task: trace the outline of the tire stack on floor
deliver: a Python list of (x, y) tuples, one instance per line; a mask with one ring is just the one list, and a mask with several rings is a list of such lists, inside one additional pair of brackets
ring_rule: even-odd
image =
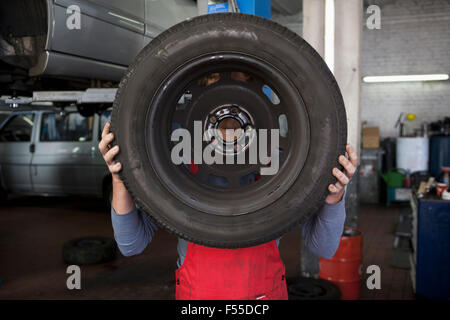
[(116, 258), (117, 249), (115, 240), (111, 238), (96, 236), (91, 237), (82, 237), (71, 240), (65, 243), (63, 246), (62, 252), (64, 261), (68, 264), (81, 265), (87, 265), (103, 263), (113, 260)]

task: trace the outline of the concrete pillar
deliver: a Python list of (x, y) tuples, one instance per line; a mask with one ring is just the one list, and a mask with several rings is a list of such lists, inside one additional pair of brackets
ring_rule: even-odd
[(348, 124), (348, 142), (358, 150), (359, 155), (361, 130), (360, 125), (360, 115), (361, 63), (360, 59), (362, 31), (363, 25), (362, 21), (363, 9), (363, 5), (362, 0), (335, 0), (335, 63), (334, 74), (338, 83), (343, 96), (347, 112)]
[(208, 0), (197, 0), (198, 14), (199, 15), (203, 15), (208, 13)]
[(303, 28), (302, 35), (305, 40), (324, 58), (324, 43), (325, 21), (325, 0), (303, 0)]
[[(348, 142), (357, 150), (358, 156), (360, 153), (360, 142), (361, 132), (360, 109), (361, 75), (361, 45), (363, 22), (362, 24), (363, 12), (363, 0), (335, 0), (335, 35), (334, 74), (340, 88), (345, 104), (347, 113), (348, 135)], [(358, 217), (359, 200), (358, 195), (357, 172), (347, 188), (346, 196), (347, 226), (357, 227), (358, 223), (357, 217)]]
[[(360, 61), (363, 5), (362, 0), (334, 0), (335, 11), (334, 18), (335, 23), (334, 30), (334, 74), (343, 96), (347, 112), (348, 136), (348, 142), (359, 152), (361, 130), (360, 125)], [(321, 56), (325, 57), (325, 0), (303, 0), (303, 38), (310, 43)], [(346, 226), (357, 227), (358, 202), (357, 173), (346, 190), (346, 207), (347, 215)], [(302, 244), (301, 261), (301, 272), (303, 276), (312, 277), (317, 277), (319, 269), (319, 258), (313, 254)]]
[[(324, 59), (325, 51), (325, 0), (303, 0), (303, 19), (302, 36)], [(317, 278), (319, 270), (319, 257), (312, 253), (302, 242), (301, 249), (301, 275), (305, 277), (310, 277)]]

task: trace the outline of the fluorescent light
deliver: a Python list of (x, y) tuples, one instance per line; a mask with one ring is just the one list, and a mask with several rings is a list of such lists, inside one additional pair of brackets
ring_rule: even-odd
[(363, 78), (363, 81), (367, 83), (391, 82), (399, 82), (422, 81), (428, 81), (449, 80), (449, 74), (425, 74), (423, 75), (403, 75), (381, 76), (367, 76)]
[(334, 0), (325, 0), (325, 34), (324, 55), (324, 59), (331, 71), (334, 72), (334, 53), (335, 31), (335, 7)]

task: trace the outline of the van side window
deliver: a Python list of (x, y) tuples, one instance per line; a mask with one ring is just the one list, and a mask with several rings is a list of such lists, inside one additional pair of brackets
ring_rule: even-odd
[(0, 142), (27, 142), (31, 141), (32, 130), (34, 123), (34, 114), (30, 113), (31, 114), (19, 114), (9, 119), (7, 123), (3, 128), (0, 133)]
[(110, 122), (111, 116), (111, 110), (107, 110), (103, 112), (102, 112), (100, 116), (100, 121), (99, 134), (99, 138), (97, 139), (101, 140), (101, 135), (103, 131), (104, 127), (109, 120)]
[(65, 141), (76, 141), (80, 142), (92, 140), (92, 132), (94, 120), (93, 116), (89, 117), (85, 117), (75, 112), (68, 113), (43, 113), (42, 118), (40, 137), (40, 141), (48, 142)]

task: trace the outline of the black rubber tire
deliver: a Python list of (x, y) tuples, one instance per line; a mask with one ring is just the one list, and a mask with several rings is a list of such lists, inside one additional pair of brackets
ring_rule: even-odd
[[(338, 156), (345, 153), (347, 127), (345, 107), (336, 81), (323, 60), (311, 46), (296, 34), (277, 23), (251, 15), (231, 13), (223, 13), (202, 16), (183, 22), (162, 33), (143, 49), (120, 83), (113, 107), (111, 131), (115, 134), (114, 144), (121, 146), (116, 160), (122, 163), (121, 178), (137, 204), (163, 227), (186, 240), (212, 247), (227, 248), (247, 247), (264, 243), (277, 238), (315, 214), (322, 205), (328, 192), (327, 186), (337, 181), (332, 175), (332, 167), (339, 167)], [(310, 142), (304, 166), (290, 188), (276, 201), (262, 208), (245, 215), (223, 216), (194, 209), (174, 196), (163, 184), (148, 157), (144, 133), (146, 129), (145, 119), (155, 95), (166, 78), (182, 64), (203, 55), (217, 52), (235, 52), (255, 57), (264, 63), (274, 66), (289, 79), (306, 107), (310, 130)]]
[(322, 279), (318, 279), (308, 278), (300, 277), (302, 278), (296, 278), (292, 280), (287, 282), (288, 288), (288, 294), (289, 300), (341, 300), (341, 293), (338, 287), (332, 283), (328, 281)]
[(83, 265), (97, 264), (107, 262), (115, 259), (117, 251), (116, 243), (114, 239), (106, 237), (93, 236), (91, 237), (82, 237), (70, 240), (63, 245), (62, 253), (64, 261), (68, 264)]

